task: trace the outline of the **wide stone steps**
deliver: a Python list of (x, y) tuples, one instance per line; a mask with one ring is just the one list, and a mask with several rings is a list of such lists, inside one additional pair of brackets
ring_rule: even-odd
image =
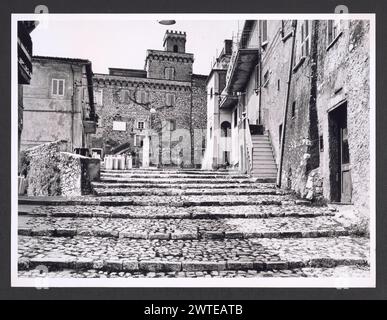
[(321, 216), (313, 219), (289, 217), (285, 220), (279, 217), (274, 217), (270, 219), (246, 219), (226, 218), (221, 220), (209, 219), (163, 219), (141, 218), (132, 220), (120, 218), (114, 219), (100, 218), (78, 218), (42, 217), (20, 216), (19, 221), (18, 234), (25, 236), (39, 236), (62, 237), (87, 236), (118, 238), (143, 239), (156, 239), (165, 240), (174, 239), (178, 240), (197, 239), (225, 239), (274, 238), (308, 238), (342, 236), (348, 236), (354, 233), (337, 221), (334, 216)]
[(273, 183), (259, 183), (259, 181), (273, 182), (272, 173), (261, 172), (259, 179), (227, 171), (220, 172), (193, 170), (161, 170), (150, 168), (120, 171), (102, 170), (101, 181), (91, 183), (96, 195), (77, 197), (19, 197), (18, 235), (19, 275), (31, 276), (35, 267), (43, 265), (48, 267), (51, 273), (60, 272), (66, 274), (95, 276), (107, 274), (152, 277), (156, 274), (169, 275), (174, 277), (200, 275), (216, 276), (222, 274), (229, 276), (245, 273), (256, 275), (267, 274), (300, 274), (299, 270), (322, 269), (349, 268), (369, 270), (369, 253), (368, 240), (353, 230), (341, 224), (335, 216), (336, 210), (330, 206), (314, 206), (311, 202), (297, 199), (293, 194), (277, 189)]
[(201, 271), (244, 270), (273, 270), (290, 269), (306, 267), (333, 267), (343, 265), (368, 265), (368, 253), (369, 249), (367, 239), (352, 237), (323, 238), (273, 239), (266, 238), (258, 239), (230, 239), (216, 240), (212, 239), (192, 240), (159, 240), (78, 236), (70, 237), (41, 237), (19, 236), (18, 259), (19, 270), (28, 270), (43, 265), (50, 270), (72, 269), (81, 270), (136, 271), (144, 272), (157, 271)]
[(277, 205), (272, 205), (225, 206), (176, 207), (170, 206), (141, 206), (143, 207), (135, 206), (86, 206), (78, 205), (74, 206), (58, 205), (38, 206), (40, 205), (19, 205), (18, 211), (20, 216), (41, 217), (73, 217), (84, 218), (101, 217), (108, 218), (137, 219), (149, 218), (154, 219), (214, 219), (237, 218), (244, 219), (267, 218), (280, 217), (287, 218), (291, 217), (306, 218), (312, 218), (322, 216), (333, 216), (336, 209), (327, 206), (317, 207), (290, 204), (281, 206)]
[(245, 179), (249, 177), (245, 175), (198, 175), (168, 174), (169, 175), (161, 174), (145, 174), (125, 173), (117, 172), (113, 173), (109, 173), (101, 172), (101, 178), (110, 178), (115, 177), (120, 178), (137, 179), (135, 178), (144, 179), (203, 179), (201, 180), (209, 179), (218, 181), (219, 180), (223, 180), (227, 181), (231, 179)]
[(250, 178), (240, 179), (191, 179), (193, 178), (188, 179), (182, 178), (184, 179), (178, 178), (158, 178), (154, 179), (148, 178), (142, 178), (120, 177), (114, 177), (116, 176), (106, 177), (101, 177), (101, 182), (122, 182), (138, 184), (138, 183), (145, 184), (167, 184), (165, 183), (174, 184), (214, 184), (218, 185), (225, 184), (240, 184), (253, 183), (256, 181)]
[(141, 183), (121, 182), (114, 182), (110, 183), (106, 182), (92, 182), (92, 188), (102, 188), (106, 189), (113, 188), (126, 188), (137, 189), (141, 188), (146, 189), (179, 189), (183, 190), (196, 189), (204, 190), (221, 189), (226, 189), (241, 190), (245, 189), (254, 190), (256, 189), (261, 190), (270, 190), (286, 194), (286, 191), (276, 189), (275, 184), (250, 182), (248, 183), (225, 183), (220, 185), (218, 184), (208, 184), (203, 183), (199, 184), (191, 184), (169, 183), (158, 183), (160, 184), (153, 183), (145, 184)]
[(195, 196), (209, 195), (207, 196), (228, 195), (232, 196), (239, 195), (273, 195), (282, 194), (282, 192), (271, 189), (257, 189), (259, 188), (251, 189), (230, 188), (224, 189), (190, 189), (184, 190), (180, 188), (176, 189), (157, 189), (153, 188), (149, 189), (145, 188), (137, 188), (139, 189), (117, 187), (119, 188), (111, 187), (108, 188), (104, 187), (98, 188), (94, 186), (94, 193), (98, 196), (169, 196), (182, 195), (186, 196), (190, 195)]
[(271, 205), (294, 204), (306, 205), (310, 203), (307, 201), (299, 201), (291, 195), (264, 195), (211, 195), (187, 196), (183, 195), (179, 196), (111, 196), (65, 197), (19, 197), (19, 204), (40, 205), (65, 205), (69, 206), (73, 205), (96, 206), (96, 205), (103, 206), (166, 206), (185, 207), (208, 206), (232, 206), (255, 205)]

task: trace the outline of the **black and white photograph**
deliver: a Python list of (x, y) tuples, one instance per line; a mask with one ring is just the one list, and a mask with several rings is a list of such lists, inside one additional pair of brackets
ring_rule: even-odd
[(11, 284), (15, 287), (325, 287), (333, 288), (375, 287), (375, 14), (348, 14), (343, 5), (338, 13), (324, 14), (51, 14), (46, 6), (40, 4), (34, 14), (12, 14), (12, 219)]

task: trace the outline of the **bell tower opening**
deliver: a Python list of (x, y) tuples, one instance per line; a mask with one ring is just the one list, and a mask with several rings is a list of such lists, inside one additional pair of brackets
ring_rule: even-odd
[(167, 30), (164, 37), (164, 43), (163, 41), (164, 50), (167, 51), (179, 53), (185, 53), (186, 33), (184, 32), (179, 31)]

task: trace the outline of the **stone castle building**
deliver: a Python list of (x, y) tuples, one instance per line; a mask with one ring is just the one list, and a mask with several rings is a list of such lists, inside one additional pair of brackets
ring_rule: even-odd
[(163, 42), (164, 50), (147, 50), (144, 69), (139, 70), (133, 69), (109, 68), (109, 74), (94, 74), (94, 90), (96, 107), (99, 118), (98, 127), (92, 141), (93, 151), (103, 154), (131, 153), (135, 158), (135, 164), (143, 166), (154, 165), (178, 165), (183, 166), (200, 165), (205, 146), (206, 110), (206, 87), (205, 83), (207, 76), (193, 74), (194, 54), (185, 52), (186, 32), (167, 31)]
[[(205, 162), (208, 168), (226, 164), (261, 179), (270, 179), (279, 186), (295, 190), (300, 196), (310, 199), (324, 199), (331, 202), (354, 204), (358, 212), (369, 215), (370, 181), (370, 56), (369, 20), (247, 20), (233, 43), (233, 48), (227, 69), (225, 83), (220, 86), (214, 75), (221, 75), (225, 73), (215, 64), (207, 84), (207, 92), (225, 88), (209, 101), (208, 127), (210, 131)], [(216, 153), (214, 139), (221, 136), (230, 125), (227, 149)]]

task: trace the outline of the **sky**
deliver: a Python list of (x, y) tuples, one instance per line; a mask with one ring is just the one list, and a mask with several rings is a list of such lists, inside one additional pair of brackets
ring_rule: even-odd
[(92, 63), (93, 73), (108, 73), (108, 67), (139, 69), (143, 70), (147, 49), (163, 50), (163, 39), (166, 29), (187, 32), (186, 52), (194, 54), (195, 60), (192, 71), (197, 74), (209, 74), (212, 61), (222, 49), (224, 39), (231, 39), (243, 25), (241, 21), (233, 20), (177, 20), (176, 24), (168, 26), (161, 25), (155, 20), (143, 20), (139, 21), (127, 20), (115, 20), (111, 18), (107, 20), (90, 20), (80, 19), (68, 21), (52, 20), (40, 24), (31, 34), (33, 42), (33, 55), (89, 59)]

